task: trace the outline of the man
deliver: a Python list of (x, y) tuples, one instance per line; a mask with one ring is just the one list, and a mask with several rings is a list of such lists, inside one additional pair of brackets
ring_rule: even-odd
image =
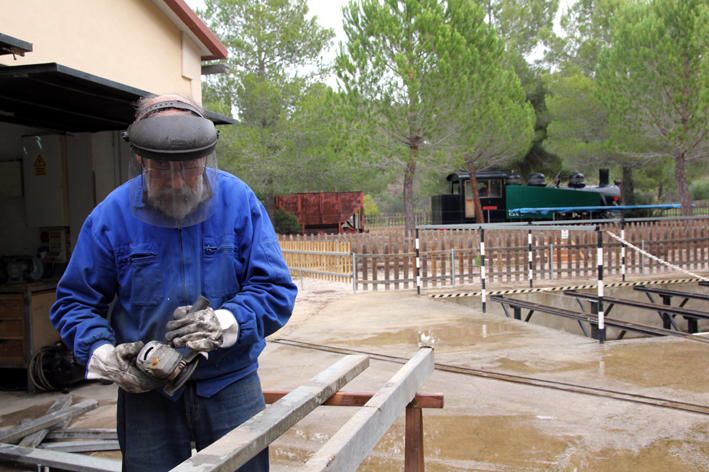
[[(191, 444), (201, 450), (265, 407), (257, 373), (257, 358), (265, 345), (264, 338), (284, 326), (291, 314), (296, 292), (265, 209), (244, 182), (215, 168), (214, 151), (219, 133), (198, 106), (179, 96), (166, 95), (142, 100), (133, 123), (125, 134), (135, 153), (137, 175), (114, 191), (92, 211), (82, 227), (74, 252), (57, 289), (57, 301), (51, 308), (50, 319), (79, 362), (87, 364), (87, 378), (101, 378), (118, 383), (117, 426), (125, 471), (166, 471), (191, 456)], [(171, 398), (162, 391), (163, 382), (137, 368), (135, 359), (143, 344), (152, 340), (165, 341), (176, 347), (209, 354), (201, 360), (186, 385)], [(268, 470), (268, 453), (266, 449), (241, 470)], [(209, 307), (193, 312), (190, 305), (202, 295), (209, 300)]]

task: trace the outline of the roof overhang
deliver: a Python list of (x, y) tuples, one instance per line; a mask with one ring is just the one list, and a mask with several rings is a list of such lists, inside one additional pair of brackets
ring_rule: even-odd
[(226, 59), (228, 55), (228, 50), (219, 39), (214, 32), (209, 29), (190, 7), (186, 4), (184, 0), (152, 0), (155, 5), (183, 32), (189, 36), (199, 47), (201, 52), (201, 57), (202, 61), (211, 60)]
[[(8, 122), (22, 125), (68, 132), (92, 132), (125, 129), (134, 120), (135, 102), (139, 99), (152, 93), (55, 63), (0, 67), (0, 121)], [(206, 116), (216, 124), (235, 124), (235, 119), (207, 111)]]
[(11, 36), (0, 33), (0, 55), (10, 54), (24, 56), (25, 52), (30, 52), (34, 49), (32, 43), (25, 41), (19, 39)]

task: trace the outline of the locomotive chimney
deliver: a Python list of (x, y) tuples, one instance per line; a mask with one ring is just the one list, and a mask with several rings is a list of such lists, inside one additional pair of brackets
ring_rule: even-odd
[(605, 187), (609, 185), (609, 169), (605, 169), (601, 168), (600, 170), (599, 168), (599, 187)]

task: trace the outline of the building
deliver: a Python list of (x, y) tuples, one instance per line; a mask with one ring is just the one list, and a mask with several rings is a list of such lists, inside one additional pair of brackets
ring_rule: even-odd
[[(201, 103), (201, 81), (210, 61), (227, 58), (227, 49), (182, 0), (0, 0), (0, 177), (0, 289), (8, 293), (20, 293), (30, 282), (39, 283), (49, 293), (65, 264), (84, 220), (93, 207), (128, 177), (128, 164), (133, 158), (119, 134), (133, 119), (135, 101), (142, 96), (157, 93), (177, 93), (188, 96)], [(26, 319), (16, 345), (0, 351), (0, 365), (7, 366), (5, 351), (27, 358), (40, 346), (26, 339), (32, 328)], [(232, 119), (212, 113), (207, 114), (217, 124), (233, 123)]]

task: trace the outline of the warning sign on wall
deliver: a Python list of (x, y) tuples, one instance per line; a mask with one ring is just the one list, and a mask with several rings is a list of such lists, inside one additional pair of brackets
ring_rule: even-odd
[(47, 163), (41, 154), (38, 154), (34, 160), (33, 164), (34, 174), (36, 176), (47, 176)]

